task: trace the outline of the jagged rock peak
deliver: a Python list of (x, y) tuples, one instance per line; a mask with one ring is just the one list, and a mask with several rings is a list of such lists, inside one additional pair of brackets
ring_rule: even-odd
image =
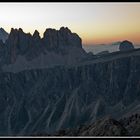
[(80, 37), (75, 33), (72, 33), (68, 27), (62, 27), (58, 30), (49, 28), (47, 29), (46, 30), (44, 33), (43, 39), (46, 45), (44, 46), (49, 46), (50, 48), (54, 48), (63, 47), (61, 46), (66, 47), (71, 46), (81, 48), (82, 46), (82, 41)]
[(5, 32), (5, 31), (1, 26), (0, 31)]
[(11, 29), (10, 34), (13, 33), (17, 32), (19, 30), (15, 28), (16, 29), (12, 28)]
[(66, 32), (68, 33), (72, 33), (70, 29), (67, 27), (60, 27), (60, 29), (58, 30), (51, 28), (47, 28), (44, 33), (44, 37), (46, 34), (52, 33), (56, 33), (58, 32), (65, 33), (63, 32), (67, 33)]
[(11, 28), (10, 34), (13, 33), (22, 33), (26, 34), (23, 30), (22, 28), (16, 29), (18, 28), (13, 29), (15, 28)]
[(36, 29), (33, 34), (33, 37), (38, 38), (40, 38), (40, 35), (38, 31)]
[(0, 30), (4, 30), (1, 26), (0, 29)]
[(20, 30), (18, 31), (23, 32), (23, 29), (21, 28), (18, 29)]
[[(29, 37), (33, 36), (29, 33), (25, 33), (22, 28), (17, 29), (16, 27), (15, 29), (13, 28), (12, 27), (8, 38), (7, 41), (11, 40), (10, 42), (14, 41), (13, 40), (18, 40), (20, 37), (20, 39), (24, 37), (26, 36), (27, 37), (28, 36)], [(24, 39), (22, 39), (22, 40), (23, 40)], [(16, 41), (16, 42), (17, 42), (18, 41)], [(10, 44), (11, 44), (12, 43), (10, 43)]]
[(3, 42), (4, 44), (7, 39), (9, 35), (3, 28), (0, 28), (0, 38)]
[[(46, 50), (47, 49), (48, 51), (52, 51), (54, 52), (66, 54), (67, 53), (73, 49), (74, 49), (75, 52), (75, 48), (77, 49), (81, 48), (80, 49), (78, 53), (83, 52), (82, 47), (82, 41), (80, 37), (75, 33), (72, 33), (68, 27), (62, 27), (58, 30), (50, 28), (48, 28), (45, 30), (43, 38), (41, 38), (38, 31), (36, 29), (33, 34), (34, 35), (28, 34), (30, 33), (25, 33), (21, 28), (17, 29), (11, 28), (11, 31), (9, 37), (7, 41), (7, 45), (8, 44), (13, 47), (14, 46), (18, 46), (18, 48), (22, 48), (19, 50), (21, 50), (24, 48), (28, 48), (31, 44), (31, 46), (35, 46), (35, 44), (38, 44), (39, 47), (42, 44)], [(14, 41), (14, 45), (12, 45), (13, 43)], [(36, 41), (38, 42), (33, 42)]]
[(23, 30), (21, 28), (17, 29), (19, 28), (11, 28), (11, 32), (14, 31)]
[(70, 32), (71, 34), (71, 30), (67, 27), (61, 27), (59, 31)]
[(133, 43), (127, 40), (125, 40), (121, 42), (119, 48), (120, 51), (125, 51), (134, 49), (134, 47)]
[(25, 34), (27, 34), (23, 32), (22, 28), (17, 29), (16, 27), (15, 29), (13, 28), (12, 27), (9, 35), (9, 39), (12, 35), (13, 36), (17, 37), (20, 33), (20, 35)]
[(16, 39), (14, 38), (17, 38), (18, 36), (18, 29), (14, 28), (16, 29), (12, 28), (11, 29), (10, 33), (6, 42), (10, 42), (9, 41), (11, 42)]
[(44, 33), (43, 36), (43, 38), (46, 38), (46, 36), (51, 35), (58, 32), (57, 31), (56, 29), (48, 28), (47, 28)]

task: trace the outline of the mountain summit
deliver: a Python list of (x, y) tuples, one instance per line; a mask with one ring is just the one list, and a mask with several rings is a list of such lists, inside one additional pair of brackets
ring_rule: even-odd
[(2, 28), (0, 28), (0, 41), (1, 39), (4, 43), (6, 41), (8, 37), (8, 33)]
[(2, 47), (0, 51), (4, 52), (3, 53), (1, 57), (2, 62), (0, 62), (2, 66), (4, 64), (3, 70), (9, 71), (13, 70), (14, 71), (19, 71), (20, 67), (20, 71), (26, 69), (31, 68), (29, 69), (36, 68), (41, 68), (53, 66), (58, 65), (69, 65), (77, 63), (87, 56), (87, 54), (83, 48), (82, 47), (82, 41), (80, 37), (75, 33), (72, 33), (68, 27), (62, 27), (58, 30), (49, 28), (45, 30), (43, 37), (44, 38), (41, 38), (38, 31), (36, 29), (33, 34), (32, 36), (30, 33), (24, 33), (22, 29), (21, 28), (17, 29), (12, 28), (8, 38), (4, 44), (5, 47)]
[(121, 42), (119, 47), (120, 51), (125, 51), (134, 49), (134, 46), (132, 42), (125, 40)]

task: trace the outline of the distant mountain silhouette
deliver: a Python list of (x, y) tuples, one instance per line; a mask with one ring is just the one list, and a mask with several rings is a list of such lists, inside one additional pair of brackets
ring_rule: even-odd
[(134, 49), (134, 46), (132, 42), (126, 40), (121, 42), (119, 47), (120, 51), (125, 51)]
[(50, 29), (46, 29), (42, 39), (39, 35), (39, 33), (36, 29), (32, 36), (30, 33), (24, 33), (22, 29), (21, 28), (17, 29), (12, 28), (8, 38), (5, 43), (4, 45), (5, 47), (0, 48), (3, 53), (0, 57), (1, 57), (1, 65), (5, 64), (4, 69), (5, 70), (22, 71), (20, 70), (35, 68), (40, 68), (47, 67), (55, 65), (63, 65), (72, 64), (76, 63), (80, 61), (84, 58), (87, 57), (87, 53), (85, 51), (82, 47), (82, 41), (80, 37), (75, 33), (73, 33), (66, 27), (61, 27), (60, 30)]
[(111, 45), (120, 45), (121, 41), (119, 41), (111, 43)]

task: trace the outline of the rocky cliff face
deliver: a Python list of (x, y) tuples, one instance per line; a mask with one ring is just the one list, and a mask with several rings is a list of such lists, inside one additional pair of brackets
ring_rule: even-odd
[(6, 41), (8, 37), (8, 33), (2, 28), (0, 28), (0, 41), (1, 39), (4, 44), (5, 42)]
[[(4, 44), (1, 40), (0, 45), (4, 46), (0, 48), (0, 69), (1, 67), (0, 78), (0, 135), (32, 135), (42, 133), (52, 133), (65, 128), (74, 128), (82, 124), (88, 123), (92, 123), (98, 119), (110, 114), (114, 118), (119, 118), (130, 111), (139, 110), (140, 92), (140, 49), (134, 50), (124, 51), (103, 55), (96, 57), (86, 53), (82, 48), (80, 37), (77, 34), (73, 33), (67, 28), (62, 27), (59, 31), (52, 29), (47, 29), (44, 34), (44, 38), (40, 38), (38, 31), (35, 31), (33, 35), (28, 33), (26, 34), (20, 29), (11, 29), (11, 33)], [(114, 121), (105, 121), (105, 123), (97, 123), (102, 127), (106, 126), (106, 123), (113, 124), (113, 128), (115, 131), (119, 129), (124, 130), (121, 126)], [(114, 130), (109, 133), (113, 134)], [(123, 133), (119, 130), (119, 134)], [(109, 130), (112, 129), (110, 126)]]
[(84, 58), (87, 57), (87, 54), (82, 47), (82, 43), (81, 39), (76, 33), (72, 33), (68, 28), (61, 27), (60, 30), (50, 29), (46, 29), (46, 30), (42, 39), (39, 35), (39, 33), (36, 29), (32, 36), (30, 33), (24, 33), (22, 29), (14, 29), (12, 28), (8, 38), (4, 44), (1, 45), (5, 46), (2, 48), (1, 46), (0, 50), (4, 53), (0, 56), (1, 62), (0, 61), (1, 71), (9, 71), (16, 72), (21, 71), (26, 69), (43, 68), (52, 66), (57, 65), (65, 65), (72, 64), (76, 63), (80, 61)]
[(81, 45), (82, 40), (81, 39), (76, 33), (73, 33), (66, 27), (67, 28), (61, 27), (59, 31), (58, 31), (54, 29), (46, 29), (46, 32), (45, 30), (43, 40), (44, 44), (44, 47), (45, 45), (48, 50), (52, 50), (57, 52), (58, 51), (62, 51), (67, 50), (68, 47), (73, 47), (82, 48), (82, 43)]
[(62, 129), (69, 128), (73, 128), (82, 124), (87, 123), (92, 123), (97, 119), (110, 114), (115, 118), (118, 118), (123, 115), (127, 112), (139, 107), (139, 95), (140, 89), (139, 84), (140, 75), (139, 77), (140, 63), (140, 51), (132, 52), (130, 56), (119, 55), (119, 58), (113, 57), (111, 55), (111, 59), (104, 61), (87, 63), (83, 65), (67, 67), (65, 66), (60, 66), (52, 68), (33, 70), (28, 70), (16, 73), (0, 73), (0, 101), (1, 105), (0, 110), (0, 135), (32, 135), (40, 133), (51, 133)]

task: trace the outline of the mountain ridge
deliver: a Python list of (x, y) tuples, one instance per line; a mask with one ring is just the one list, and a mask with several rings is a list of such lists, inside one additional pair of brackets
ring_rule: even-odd
[[(4, 64), (5, 66), (3, 67), (7, 67), (9, 65), (13, 67), (17, 70), (20, 66), (20, 70), (27, 68), (37, 67), (38, 64), (38, 67), (41, 63), (42, 66), (51, 65), (55, 65), (59, 64), (62, 65), (72, 63), (70, 64), (75, 63), (84, 58), (87, 57), (87, 53), (85, 51), (82, 47), (82, 41), (80, 37), (75, 33), (73, 33), (66, 27), (62, 27), (58, 30), (49, 28), (45, 30), (43, 37), (41, 38), (38, 31), (36, 29), (33, 34), (32, 36), (30, 33), (24, 33), (22, 29), (21, 28), (17, 29), (11, 28), (11, 30), (7, 40), (6, 41), (0, 49), (2, 53), (0, 57), (0, 62), (1, 70)], [(18, 66), (19, 64), (23, 64), (22, 65)]]
[[(139, 73), (140, 69), (140, 49), (133, 49), (111, 53), (106, 53), (98, 55), (94, 55), (90, 53), (85, 52), (82, 47), (82, 40), (77, 34), (73, 33), (67, 28), (62, 27), (58, 31), (54, 29), (47, 29), (44, 34), (44, 38), (40, 38), (38, 30), (36, 30), (32, 36), (30, 33), (25, 34), (22, 29), (11, 29), (11, 33), (5, 43), (0, 43), (5, 46), (0, 48), (0, 66), (1, 70), (0, 75), (0, 129), (0, 135), (6, 135), (10, 136), (14, 135), (18, 136), (23, 135), (32, 135), (41, 133), (45, 134), (46, 132), (51, 134), (60, 130), (69, 128), (71, 129), (83, 124), (93, 124), (98, 119), (103, 119), (103, 123), (96, 123), (104, 127), (109, 123), (113, 125), (109, 127), (109, 130), (113, 129), (117, 130), (121, 136), (121, 130), (125, 131), (125, 128), (117, 121), (108, 119), (104, 121), (103, 116), (110, 115), (115, 119), (119, 119), (128, 113), (136, 110), (140, 110), (139, 102), (140, 98), (139, 94), (140, 90), (139, 84), (140, 82), (140, 77)], [(95, 126), (95, 130), (100, 130), (100, 129)], [(109, 135), (107, 133), (104, 128), (105, 135)], [(114, 134), (114, 131), (110, 131), (110, 134)]]
[(8, 38), (9, 35), (1, 26), (0, 31), (0, 41), (1, 39), (4, 44), (5, 42)]

